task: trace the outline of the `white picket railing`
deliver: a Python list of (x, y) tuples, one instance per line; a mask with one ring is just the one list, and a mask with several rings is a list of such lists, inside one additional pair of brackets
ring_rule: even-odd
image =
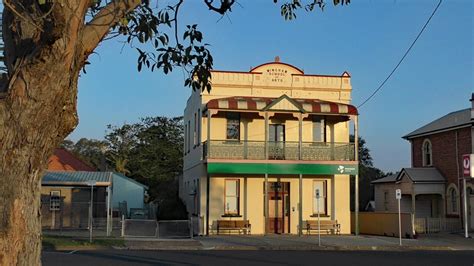
[(462, 227), (460, 220), (456, 218), (435, 218), (428, 217), (424, 218), (415, 218), (415, 231), (419, 234), (428, 234), (442, 232), (452, 232), (461, 231)]

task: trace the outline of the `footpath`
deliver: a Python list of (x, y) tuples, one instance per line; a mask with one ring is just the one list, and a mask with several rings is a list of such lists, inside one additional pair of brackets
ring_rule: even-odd
[(190, 239), (160, 239), (138, 238), (125, 238), (125, 246), (117, 248), (144, 250), (370, 250), (393, 251), (426, 250), (474, 250), (474, 238), (465, 238), (460, 234), (440, 234), (442, 233), (428, 236), (422, 236), (417, 239), (402, 239), (402, 246), (399, 245), (399, 239), (394, 237), (372, 236), (362, 235), (358, 236), (350, 235), (341, 235), (321, 236), (321, 246), (318, 245), (318, 236), (312, 236), (276, 235), (263, 236), (245, 235), (236, 235), (197, 237)]

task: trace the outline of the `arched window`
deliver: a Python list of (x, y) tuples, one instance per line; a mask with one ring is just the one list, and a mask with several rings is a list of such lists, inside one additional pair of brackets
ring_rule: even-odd
[(423, 166), (431, 166), (432, 164), (432, 145), (430, 141), (431, 140), (425, 139), (422, 146), (423, 162)]
[(453, 184), (452, 184), (448, 187), (447, 200), (448, 213), (453, 214), (457, 214), (458, 212), (458, 192), (456, 186)]

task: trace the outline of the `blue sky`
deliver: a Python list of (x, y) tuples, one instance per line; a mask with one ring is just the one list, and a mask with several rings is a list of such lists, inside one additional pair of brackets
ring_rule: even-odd
[[(279, 8), (270, 0), (240, 0), (228, 18), (209, 12), (200, 1), (186, 1), (182, 9), (181, 18), (181, 29), (187, 24), (198, 24), (204, 34), (205, 42), (210, 43), (215, 62), (215, 69), (247, 71), (252, 67), (272, 60), (277, 55), (285, 62), (303, 69), (307, 74), (340, 74), (347, 70), (352, 75), (353, 103), (358, 106), (372, 92), (389, 73), (416, 36), (436, 5), (438, 0), (395, 0), (375, 1), (353, 0), (349, 6), (335, 7), (329, 3), (323, 13), (318, 10), (312, 13), (300, 12), (296, 21), (285, 21), (279, 14)], [(376, 166), (387, 171), (393, 171), (410, 166), (410, 155), (409, 144), (401, 136), (449, 112), (469, 107), (469, 98), (474, 86), (473, 55), (474, 6), (471, 0), (445, 0), (426, 30), (400, 68), (377, 96), (360, 109), (360, 134), (365, 138), (374, 158)], [(80, 78), (78, 99), (79, 125), (69, 138), (75, 140), (84, 137), (102, 139), (107, 125), (137, 122), (140, 117), (153, 116), (177, 116), (182, 114), (190, 89), (183, 86), (184, 78), (183, 72), (178, 69), (166, 76), (158, 72), (143, 71), (138, 74), (136, 64), (136, 51), (122, 44), (119, 39), (113, 39), (102, 44), (90, 58), (91, 64)]]

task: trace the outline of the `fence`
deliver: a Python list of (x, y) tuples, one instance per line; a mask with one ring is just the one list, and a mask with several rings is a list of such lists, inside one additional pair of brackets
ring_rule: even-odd
[[(362, 234), (376, 235), (393, 236), (399, 236), (398, 213), (366, 212), (359, 212), (359, 232)], [(401, 221), (402, 237), (413, 238), (412, 216), (410, 213), (401, 213)], [(355, 230), (355, 215), (352, 211), (351, 216), (351, 227), (353, 233)]]
[[(42, 228), (53, 229), (64, 229), (68, 228), (75, 229), (87, 229), (89, 226), (89, 220), (90, 202), (62, 202), (41, 201)], [(106, 228), (107, 212), (107, 208), (106, 203), (101, 203), (93, 202), (92, 225), (95, 228)], [(115, 217), (115, 225), (120, 221), (120, 217)]]
[(455, 218), (434, 218), (429, 217), (425, 218), (415, 218), (415, 231), (419, 234), (429, 234), (441, 232), (454, 232), (462, 230), (462, 225), (459, 219)]
[(122, 224), (122, 237), (137, 237), (160, 238), (193, 238), (193, 225), (191, 220), (164, 220), (158, 221), (154, 220), (134, 219), (123, 219)]

